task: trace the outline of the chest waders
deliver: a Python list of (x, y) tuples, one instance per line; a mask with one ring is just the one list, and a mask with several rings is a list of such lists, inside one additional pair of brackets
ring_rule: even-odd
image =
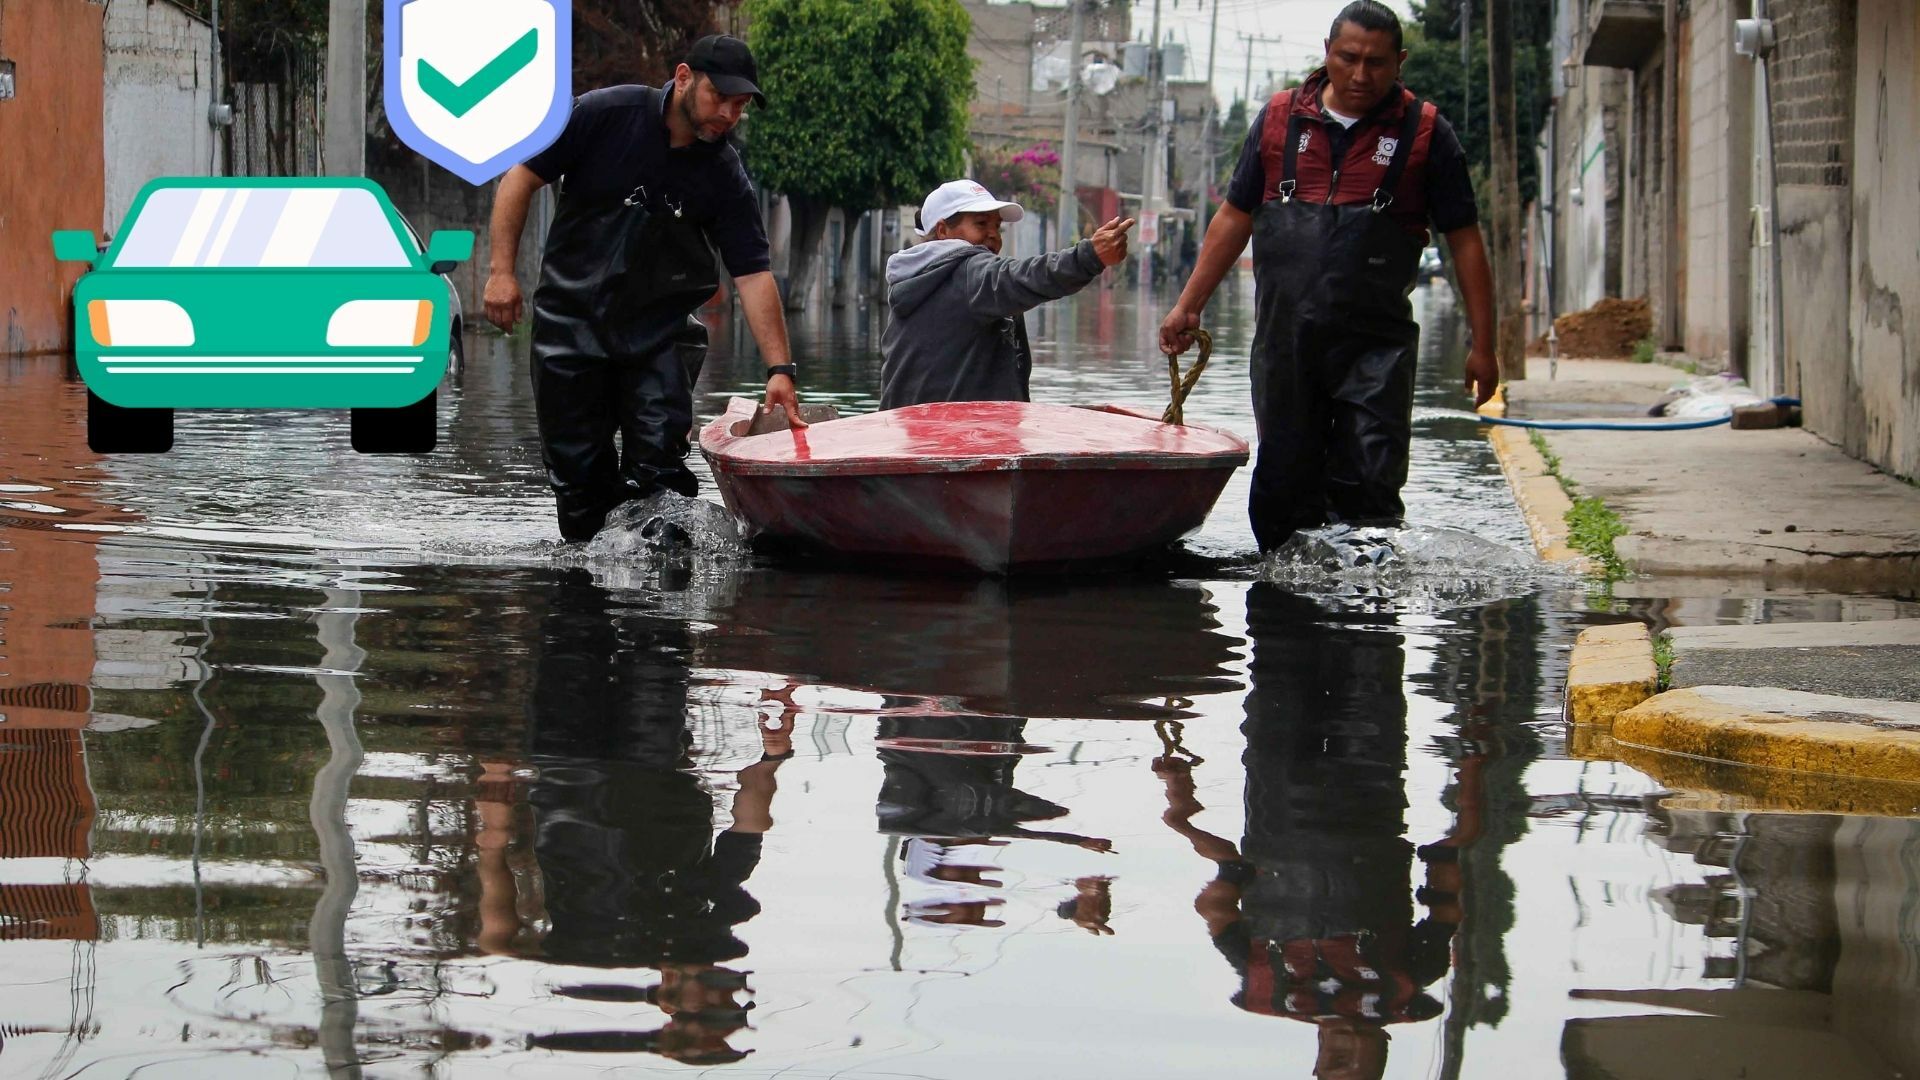
[(692, 497), (699, 485), (685, 463), (693, 420), (692, 385), (707, 352), (707, 332), (692, 313), (720, 287), (713, 256), (699, 225), (680, 216), (679, 201), (642, 185), (619, 201), (560, 200), (533, 303), (532, 379), (544, 462), (556, 497), (560, 531), (568, 541), (591, 540), (615, 505), (665, 489)]
[[(1422, 102), (1408, 101), (1403, 129), (1380, 185), (1367, 205), (1311, 204), (1295, 197), (1297, 152), (1308, 120), (1296, 113), (1288, 124), (1278, 193), (1255, 213), (1252, 243), (1258, 316), (1250, 370), (1258, 440), (1250, 506), (1253, 531), (1262, 552), (1274, 549), (1296, 530), (1337, 522), (1397, 523), (1405, 511), (1399, 494), (1407, 475), (1418, 329), (1409, 300), (1422, 245), (1388, 212), (1419, 130)], [(1328, 191), (1337, 191), (1339, 155)]]

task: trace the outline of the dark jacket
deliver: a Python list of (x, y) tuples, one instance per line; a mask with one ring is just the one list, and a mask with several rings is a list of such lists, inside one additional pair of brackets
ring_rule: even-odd
[(1076, 292), (1094, 280), (1104, 268), (1089, 241), (1082, 241), (1070, 249), (1025, 259), (1003, 258), (980, 246), (958, 239), (927, 242), (894, 254), (887, 263), (889, 322), (882, 339), (881, 409), (893, 409), (925, 402), (1027, 400), (1031, 360), (1022, 314), (1029, 309)]

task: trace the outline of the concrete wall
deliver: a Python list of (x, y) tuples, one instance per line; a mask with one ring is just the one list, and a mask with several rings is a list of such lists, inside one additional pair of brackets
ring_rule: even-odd
[(1556, 310), (1563, 313), (1583, 310), (1609, 294), (1607, 211), (1606, 113), (1620, 92), (1621, 75), (1608, 69), (1581, 68), (1578, 83), (1560, 98), (1554, 203), (1560, 210), (1559, 241), (1556, 253)]
[[(1852, 290), (1853, 379), (1860, 389), (1865, 423), (1844, 430), (1842, 446), (1849, 452), (1905, 478), (1920, 475), (1920, 245), (1915, 242), (1915, 222), (1920, 220), (1920, 148), (1911, 135), (1920, 128), (1920, 83), (1914, 66), (1920, 59), (1920, 24), (1910, 0), (1862, 0), (1858, 8), (1858, 54), (1855, 93)], [(1906, 306), (1916, 305), (1915, 319), (1906, 318)]]
[(116, 234), (134, 196), (147, 181), (160, 176), (197, 176), (221, 174), (214, 131), (207, 119), (211, 98), (211, 26), (167, 0), (121, 0), (108, 6), (105, 21), (105, 89), (104, 93), (105, 201), (102, 228), (109, 235)]
[(1035, 9), (1030, 3), (990, 4), (980, 0), (963, 0), (963, 5), (974, 22), (967, 46), (969, 55), (975, 62), (976, 96), (971, 109), (977, 115), (1009, 115), (1026, 111), (1031, 103)]
[(1852, 151), (1856, 40), (1854, 0), (1776, 0), (1770, 7), (1780, 45), (1771, 60), (1772, 112), (1776, 153), (1786, 348), (1782, 392), (1803, 398), (1806, 427), (1839, 444), (1847, 430), (1865, 426), (1863, 403), (1853, 376), (1851, 337)]
[(1731, 369), (1743, 367), (1748, 341), (1752, 144), (1752, 64), (1733, 52), (1732, 32), (1736, 6), (1744, 16), (1745, 5), (1722, 0), (1695, 0), (1688, 25), (1689, 55), (1682, 93), (1687, 103), (1682, 135), (1688, 145), (1682, 183), (1686, 205), (1686, 292), (1684, 314), (1686, 351), (1705, 366)]
[[(1913, 902), (1915, 856), (1920, 850), (1920, 821), (1847, 816), (1840, 819), (1834, 846), (1836, 866), (1835, 909), (1838, 915), (1839, 960), (1833, 974), (1833, 1012), (1835, 1026), (1857, 1043), (1871, 1047), (1883, 1061), (1905, 1065), (1920, 1060), (1920, 1028), (1912, 1020), (1920, 1011), (1920, 956), (1913, 947), (1920, 938), (1920, 909)], [(1907, 7), (1905, 0), (1879, 0), (1886, 8)], [(1868, 0), (1861, 4), (1863, 17), (1877, 2)]]
[(0, 262), (0, 355), (68, 348), (71, 331), (69, 294), (83, 267), (54, 262), (49, 236), (55, 229), (94, 229), (100, 223), (104, 198), (102, 118), (103, 64), (101, 41), (103, 8), (85, 0), (31, 0), (6, 4), (5, 23), (0, 25), (0, 56), (16, 64), (16, 97), (0, 103), (0, 250), (7, 254)]
[(1664, 114), (1664, 79), (1668, 55), (1664, 42), (1647, 63), (1626, 76), (1627, 97), (1623, 138), (1625, 163), (1623, 172), (1621, 297), (1645, 297), (1649, 302), (1655, 328), (1662, 325), (1667, 248), (1664, 165), (1673, 152)]

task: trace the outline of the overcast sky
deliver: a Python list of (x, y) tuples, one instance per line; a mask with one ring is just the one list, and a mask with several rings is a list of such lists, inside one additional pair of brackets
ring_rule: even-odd
[[(1257, 40), (1250, 43), (1255, 92), (1271, 70), (1277, 76), (1286, 71), (1298, 74), (1317, 66), (1324, 52), (1322, 43), (1335, 16), (1347, 0), (1218, 0), (1218, 38), (1214, 83), (1222, 108), (1244, 92), (1249, 44), (1242, 35), (1275, 40)], [(1162, 33), (1172, 32), (1172, 40), (1188, 46), (1188, 78), (1204, 78), (1207, 64), (1209, 31), (1216, 0), (1160, 0)], [(1145, 40), (1152, 27), (1154, 0), (1132, 0), (1132, 23), (1138, 39)], [(1385, 0), (1405, 20), (1411, 12), (1407, 0)]]

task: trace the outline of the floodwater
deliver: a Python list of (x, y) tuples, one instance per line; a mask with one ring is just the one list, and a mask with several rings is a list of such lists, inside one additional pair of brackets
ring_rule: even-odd
[[(1770, 594), (1724, 600), (1606, 593), (1535, 570), (1433, 563), (1411, 580), (1318, 582), (1258, 566), (1244, 519), (1245, 469), (1179, 559), (1123, 578), (996, 581), (785, 567), (704, 549), (688, 564), (556, 549), (521, 354), (504, 338), (476, 336), (442, 396), (441, 449), (424, 460), (353, 456), (340, 414), (182, 414), (171, 455), (101, 459), (84, 450), (84, 391), (57, 357), (0, 366), (0, 1076), (60, 1077), (733, 1075), (743, 1077), (1577, 1076), (1913, 1076), (1920, 1059), (1920, 827), (1913, 817), (1757, 812), (1570, 749), (1558, 713), (1568, 647), (1582, 626), (1636, 617), (1657, 624), (1915, 615), (1890, 600)], [(1409, 518), (1524, 552), (1527, 535), (1483, 437), (1459, 418), (1460, 320), (1445, 294), (1416, 293), (1426, 331)], [(1037, 400), (1159, 405), (1167, 373), (1150, 345), (1165, 299), (1097, 289), (1034, 319)], [(875, 403), (877, 312), (849, 311), (795, 323), (806, 394), (856, 412)], [(1238, 281), (1212, 315), (1220, 346), (1188, 418), (1247, 431), (1248, 287)], [(738, 321), (721, 318), (698, 395), (703, 417), (760, 385)]]

